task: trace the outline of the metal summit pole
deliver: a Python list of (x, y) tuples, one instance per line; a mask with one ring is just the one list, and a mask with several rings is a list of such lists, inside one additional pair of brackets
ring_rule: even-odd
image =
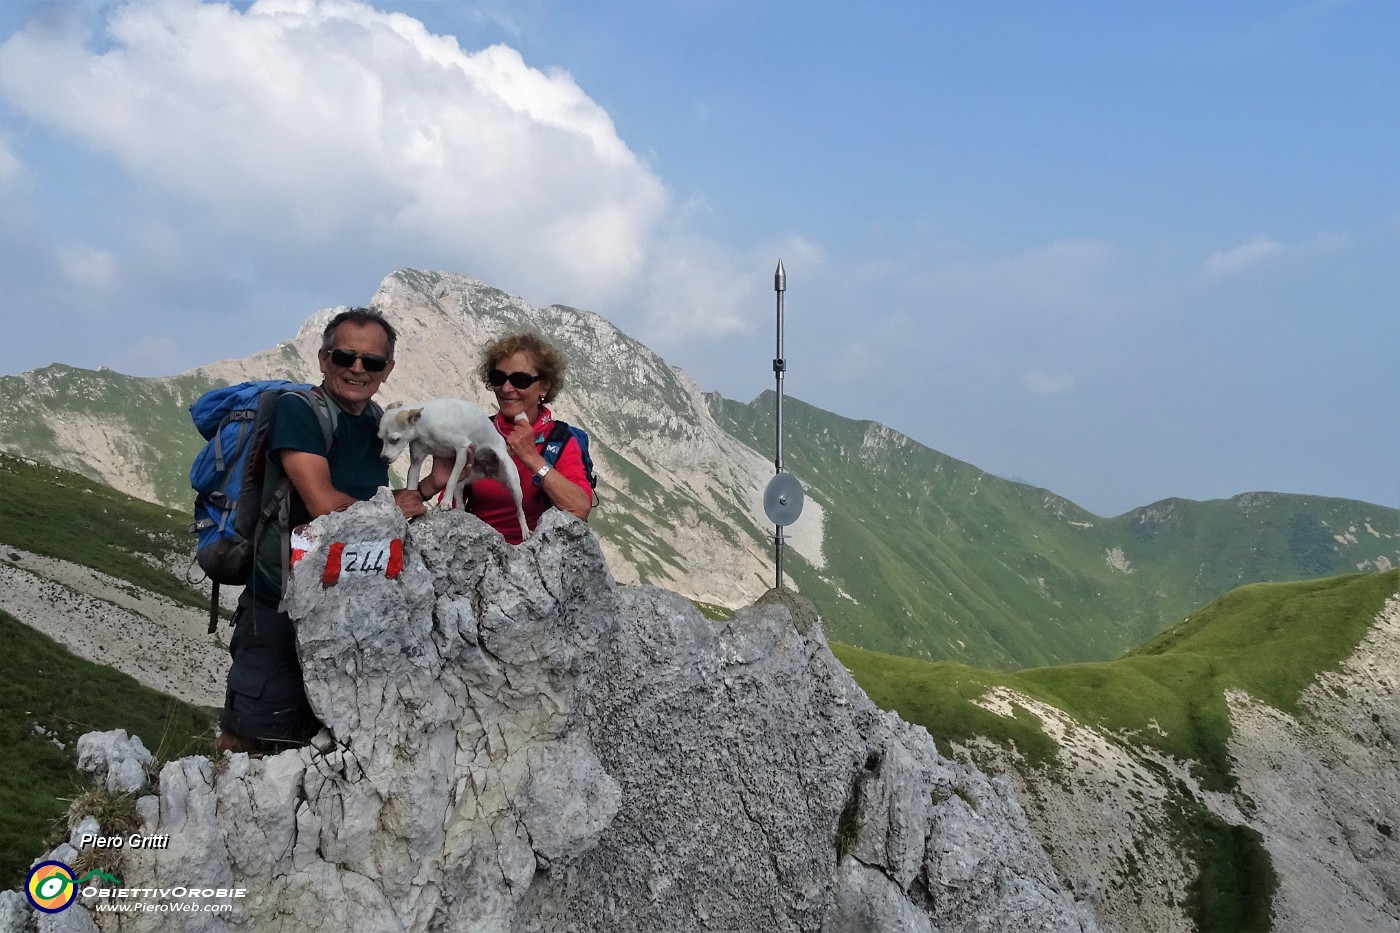
[(780, 259), (774, 277), (776, 297), (776, 354), (772, 364), (776, 380), (775, 456), (775, 474), (764, 491), (764, 510), (775, 526), (776, 589), (782, 589), (783, 567), (784, 527), (792, 523), (800, 514), (805, 500), (800, 482), (783, 468), (783, 383), (786, 366), (783, 347), (783, 303), (786, 281), (784, 268)]
[[(776, 353), (773, 362), (776, 384), (775, 429), (775, 475), (783, 473), (783, 393), (786, 364), (784, 356), (783, 326), (784, 296), (786, 284), (785, 270), (780, 258), (774, 277), (774, 285), (776, 296)], [(776, 527), (775, 539), (776, 589), (782, 589), (784, 535), (783, 524), (779, 523)]]

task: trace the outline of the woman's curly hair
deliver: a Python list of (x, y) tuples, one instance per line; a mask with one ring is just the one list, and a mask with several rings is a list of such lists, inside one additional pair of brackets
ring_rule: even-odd
[(489, 389), (488, 375), (500, 360), (523, 351), (532, 358), (539, 373), (550, 386), (542, 400), (547, 403), (556, 398), (564, 386), (564, 375), (567, 368), (567, 361), (562, 351), (536, 332), (527, 331), (505, 334), (490, 342), (483, 350), (477, 373)]

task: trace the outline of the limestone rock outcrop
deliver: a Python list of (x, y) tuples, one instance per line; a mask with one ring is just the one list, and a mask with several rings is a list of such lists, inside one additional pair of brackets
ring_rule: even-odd
[[(829, 652), (818, 619), (805, 601), (776, 590), (724, 623), (705, 620), (688, 601), (661, 589), (615, 585), (589, 527), (561, 513), (548, 514), (531, 540), (514, 549), (472, 516), (438, 511), (407, 524), (383, 491), (379, 498), (316, 522), (317, 545), (297, 565), (291, 598), (309, 696), (327, 728), (311, 746), (264, 757), (187, 758), (164, 765), (155, 788), (135, 802), (140, 833), (168, 838), (168, 847), (124, 851), (119, 872), (126, 886), (245, 890), (227, 913), (146, 911), (121, 916), (122, 930), (299, 929), (529, 931), (755, 931), (1095, 931), (1090, 913), (1061, 888), (1008, 783), (941, 756), (927, 732), (875, 707)], [(56, 916), (81, 925), (92, 898)], [(115, 914), (90, 912), (99, 926), (116, 925)]]
[(155, 764), (156, 759), (146, 748), (140, 737), (130, 736), (122, 728), (105, 732), (92, 732), (81, 736), (77, 744), (78, 768), (92, 774), (108, 789), (117, 793), (136, 793), (147, 783), (145, 770)]
[(1285, 712), (1240, 689), (1228, 689), (1223, 697), (1229, 718), (1228, 749), (1237, 786), (1228, 791), (1203, 788), (1189, 761), (1170, 757), (1149, 743), (1087, 723), (1035, 697), (998, 687), (976, 701), (990, 711), (1009, 718), (1019, 710), (1036, 718), (1057, 748), (1051, 765), (1031, 763), (1014, 750), (983, 739), (949, 752), (1009, 775), (1050, 852), (1059, 877), (1092, 905), (1101, 929), (1115, 933), (1189, 933), (1204, 926), (1191, 890), (1203, 872), (1199, 849), (1183, 843), (1173, 823), (1183, 803), (1198, 804), (1220, 819), (1222, 825), (1257, 833), (1276, 885), (1267, 905), (1273, 933), (1400, 933), (1400, 658), (1400, 592), (1389, 598), (1351, 654), (1303, 689), (1294, 708)]

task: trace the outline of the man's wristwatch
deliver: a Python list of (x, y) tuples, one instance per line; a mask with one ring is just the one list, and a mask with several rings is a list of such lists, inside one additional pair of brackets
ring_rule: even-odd
[(542, 485), (545, 477), (551, 472), (552, 468), (550, 464), (544, 463), (538, 470), (534, 472), (532, 479), (534, 485), (538, 487)]

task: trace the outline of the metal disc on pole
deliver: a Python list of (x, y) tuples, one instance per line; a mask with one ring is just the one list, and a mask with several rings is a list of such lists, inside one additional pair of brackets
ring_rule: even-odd
[(772, 477), (765, 490), (763, 500), (765, 514), (776, 526), (787, 526), (792, 524), (801, 514), (805, 500), (804, 492), (800, 481), (791, 473), (779, 472)]
[(783, 549), (785, 542), (784, 527), (797, 519), (802, 509), (804, 498), (801, 486), (794, 476), (785, 472), (783, 465), (783, 381), (787, 366), (784, 355), (783, 300), (786, 287), (786, 273), (780, 259), (774, 274), (774, 287), (776, 295), (776, 350), (773, 365), (775, 380), (775, 474), (764, 492), (764, 509), (769, 519), (774, 522), (775, 588), (783, 589)]

